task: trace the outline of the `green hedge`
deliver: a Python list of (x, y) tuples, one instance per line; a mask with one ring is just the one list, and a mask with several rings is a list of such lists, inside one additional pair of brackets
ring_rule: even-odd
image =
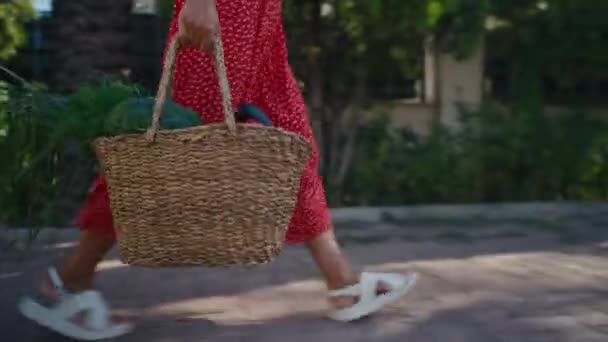
[(107, 119), (110, 112), (120, 103), (139, 94), (139, 88), (124, 83), (108, 80), (103, 80), (97, 84), (83, 87), (77, 92), (69, 96), (58, 95), (39, 85), (25, 84), (3, 88), (4, 99), (0, 101), (0, 222), (13, 226), (58, 225), (69, 224), (72, 216), (79, 206), (95, 173), (96, 164), (90, 145), (93, 139), (107, 131)]
[(344, 189), (344, 205), (391, 205), (421, 203), (462, 202), (548, 201), (563, 200), (606, 200), (608, 196), (608, 132), (606, 123), (583, 112), (574, 111), (551, 115), (543, 113), (525, 112), (513, 113), (485, 105), (481, 110), (474, 112), (463, 111), (460, 130), (452, 131), (436, 126), (431, 135), (423, 139), (406, 130), (399, 130), (391, 127), (387, 117), (382, 116), (369, 127), (364, 130), (355, 164), (350, 173)]
[[(579, 200), (605, 200), (608, 196), (608, 137), (606, 124), (583, 112), (574, 111), (557, 115), (532, 112), (507, 112), (488, 105), (476, 112), (463, 112), (460, 131), (452, 131), (436, 126), (430, 136), (422, 138), (409, 131), (392, 128), (387, 117), (382, 115), (362, 131), (355, 160), (341, 193), (343, 206), (372, 205), (394, 205), (424, 203)], [(0, 222), (14, 226), (67, 225), (79, 206), (96, 171), (96, 164), (88, 145), (100, 128), (99, 118), (121, 100), (132, 95), (138, 89), (119, 83), (109, 83), (96, 87), (87, 87), (70, 97), (57, 96), (40, 87), (17, 89), (0, 88)], [(56, 126), (58, 115), (64, 116), (64, 125)], [(328, 188), (328, 197), (335, 193)]]

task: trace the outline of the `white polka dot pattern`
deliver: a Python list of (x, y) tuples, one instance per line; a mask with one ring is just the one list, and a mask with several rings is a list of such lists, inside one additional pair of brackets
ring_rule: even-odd
[[(234, 108), (243, 103), (251, 103), (261, 108), (271, 119), (275, 125), (289, 131), (300, 134), (314, 145), (313, 134), (302, 97), (288, 62), (283, 26), (280, 0), (217, 0), (221, 30), (225, 53), (225, 60)], [(221, 99), (218, 83), (210, 55), (193, 49), (185, 49), (178, 54), (173, 84), (173, 97), (175, 102), (199, 112), (204, 123), (222, 122), (223, 118)], [(321, 179), (317, 174), (318, 162), (318, 155), (316, 146), (302, 178), (298, 202), (287, 236), (287, 241), (293, 243), (306, 241), (331, 228), (330, 218)], [(170, 30), (170, 38), (177, 32), (177, 16), (183, 5), (185, 0), (176, 0), (173, 20)]]

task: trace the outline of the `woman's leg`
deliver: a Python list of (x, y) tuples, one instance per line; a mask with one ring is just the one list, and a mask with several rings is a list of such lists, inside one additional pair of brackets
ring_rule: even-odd
[[(92, 186), (85, 203), (76, 222), (81, 228), (81, 234), (76, 248), (74, 252), (57, 271), (56, 275), (59, 279), (53, 278), (53, 272), (44, 275), (39, 287), (40, 294), (47, 298), (53, 305), (59, 305), (70, 298), (61, 296), (63, 291), (74, 294), (82, 293), (92, 289), (96, 270), (99, 264), (115, 244), (116, 238), (114, 231), (108, 196), (104, 180), (100, 176)], [(104, 333), (117, 336), (127, 332), (131, 329), (127, 317), (116, 315), (111, 315), (111, 324)], [(77, 314), (69, 320), (79, 326), (84, 324), (86, 316)], [(50, 327), (65, 335), (55, 327)], [(106, 305), (102, 298), (102, 305)], [(52, 305), (47, 309), (52, 310)]]
[[(343, 254), (335, 236), (333, 229), (329, 229), (306, 243), (306, 245), (325, 280), (328, 289), (333, 290), (340, 289), (358, 283), (359, 279), (359, 275), (353, 271), (352, 266)], [(353, 305), (357, 299), (352, 297), (340, 297), (336, 298), (330, 298), (331, 305), (336, 308), (343, 308)], [(378, 291), (384, 291), (384, 288), (379, 288)]]
[[(307, 242), (306, 245), (325, 280), (328, 290), (335, 290), (344, 288), (359, 283), (360, 275), (352, 270), (352, 266), (342, 252), (333, 230), (333, 229), (326, 231), (313, 239)], [(357, 297), (342, 296), (329, 299), (333, 307), (338, 308), (348, 307), (356, 303), (358, 299)], [(388, 285), (381, 282), (377, 285), (376, 294), (383, 294), (391, 290)]]
[[(94, 182), (88, 194), (84, 205), (75, 223), (81, 227), (81, 235), (76, 250), (67, 260), (58, 271), (60, 277), (66, 290), (73, 292), (78, 292), (90, 289), (93, 285), (93, 280), (97, 266), (114, 245), (116, 240), (106, 185), (103, 177), (98, 177)], [(42, 287), (48, 287), (49, 283), (47, 280), (46, 285)]]
[(358, 282), (358, 275), (353, 271), (351, 266), (344, 255), (337, 241), (333, 230), (328, 230), (309, 241), (306, 244), (314, 260), (318, 266), (320, 271), (324, 277), (329, 289), (337, 289), (345, 286), (354, 284)]
[(73, 292), (80, 292), (92, 288), (95, 272), (98, 265), (112, 248), (116, 242), (112, 239), (109, 239), (103, 235), (93, 232), (84, 230), (81, 234), (76, 252), (70, 256), (59, 272), (66, 290)]
[(342, 252), (333, 230), (322, 181), (317, 172), (317, 154), (314, 153), (305, 170), (301, 181), (296, 208), (287, 233), (287, 242), (294, 243), (304, 242), (308, 248), (321, 273), (325, 279), (329, 293), (330, 304), (335, 308), (330, 317), (343, 321), (349, 321), (363, 317), (378, 310), (385, 305), (398, 301), (409, 289), (415, 281), (415, 275), (408, 275), (377, 273), (367, 273), (359, 274), (353, 271), (352, 266)]
[(52, 267), (39, 284), (38, 296), (22, 298), (18, 306), (20, 312), (27, 318), (59, 334), (79, 340), (105, 339), (117, 337), (130, 332), (133, 327), (128, 316), (115, 315), (111, 313), (107, 304), (97, 292), (91, 291), (95, 271), (97, 266), (114, 244), (113, 240), (91, 231), (83, 231), (76, 251), (58, 272)]

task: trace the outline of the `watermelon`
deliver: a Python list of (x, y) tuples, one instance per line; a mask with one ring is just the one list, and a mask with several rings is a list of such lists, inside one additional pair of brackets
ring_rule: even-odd
[[(111, 136), (132, 133), (138, 133), (145, 132), (150, 126), (155, 99), (151, 97), (128, 98), (113, 108), (107, 117), (104, 125), (105, 134)], [(202, 123), (198, 114), (192, 110), (181, 106), (170, 100), (166, 100), (160, 122), (161, 130), (180, 129), (201, 125)]]

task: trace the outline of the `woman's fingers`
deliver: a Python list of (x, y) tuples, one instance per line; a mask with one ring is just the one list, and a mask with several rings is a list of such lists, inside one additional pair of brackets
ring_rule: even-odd
[(180, 46), (184, 47), (188, 47), (205, 50), (210, 50), (213, 44), (213, 40), (215, 35), (215, 32), (207, 27), (201, 25), (195, 22), (185, 19), (181, 23), (180, 28), (178, 32), (178, 39)]
[(182, 47), (190, 47), (205, 50), (210, 50), (213, 45), (213, 41), (218, 30), (219, 22), (215, 2), (214, 0), (187, 0), (186, 3), (180, 13), (178, 25), (178, 33), (177, 37)]

